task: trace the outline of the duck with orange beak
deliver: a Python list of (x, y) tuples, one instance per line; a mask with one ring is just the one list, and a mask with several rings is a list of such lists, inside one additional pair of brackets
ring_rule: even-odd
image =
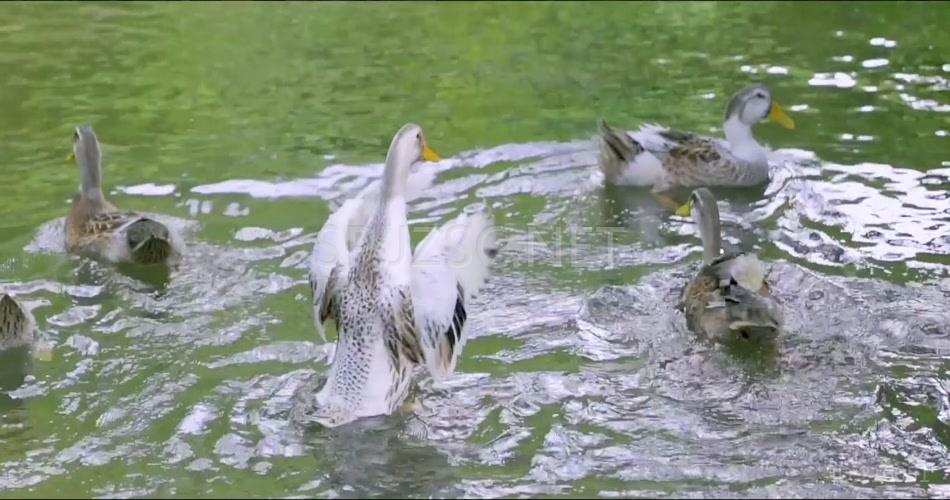
[(654, 124), (643, 125), (636, 131), (629, 132), (612, 128), (603, 119), (599, 123), (599, 167), (607, 183), (616, 185), (649, 186), (667, 208), (674, 210), (681, 206), (663, 194), (675, 188), (688, 188), (725, 186), (734, 187), (749, 187), (768, 182), (769, 168), (766, 148), (759, 144), (752, 133), (752, 127), (761, 121), (770, 120), (787, 129), (794, 129), (795, 123), (773, 99), (770, 90), (763, 85), (752, 85), (737, 92), (727, 104), (723, 126), (725, 140), (670, 129)]
[(414, 368), (422, 364), (438, 380), (453, 372), (466, 340), (463, 332), (470, 302), (488, 277), (490, 265), (497, 251), (492, 217), (486, 208), (464, 213), (442, 226), (435, 228), (411, 251), (407, 217), (407, 185), (410, 167), (421, 160), (437, 161), (441, 158), (428, 146), (421, 127), (409, 122), (395, 134), (387, 154), (381, 186), (377, 196), (360, 196), (348, 201), (326, 221), (317, 238), (311, 259), (310, 274), (315, 321), (322, 336), (325, 323), (334, 321), (339, 337), (324, 387), (306, 405), (304, 417), (329, 427), (341, 425), (362, 417), (389, 414), (399, 407), (407, 397)]

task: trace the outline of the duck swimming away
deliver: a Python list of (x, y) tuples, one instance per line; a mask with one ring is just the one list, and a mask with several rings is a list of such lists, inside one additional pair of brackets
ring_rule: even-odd
[[(394, 136), (387, 155), (379, 197), (357, 197), (358, 202), (343, 206), (326, 221), (340, 226), (315, 244), (310, 273), (318, 332), (329, 319), (335, 322), (339, 339), (326, 382), (316, 396), (311, 419), (331, 428), (363, 417), (390, 414), (406, 399), (415, 366), (424, 365), (437, 381), (453, 372), (466, 340), (464, 333), (469, 303), (487, 279), (491, 262), (497, 252), (493, 221), (487, 209), (465, 214), (434, 230), (411, 252), (406, 212), (406, 188), (410, 167), (419, 160), (438, 161), (438, 155), (427, 145), (421, 127), (412, 123), (404, 125)], [(365, 225), (351, 224), (351, 218), (364, 207), (363, 202), (374, 205)]]
[(73, 148), (68, 160), (75, 160), (80, 170), (81, 190), (73, 198), (72, 206), (66, 219), (65, 231), (67, 252), (86, 253), (113, 263), (128, 262), (142, 264), (172, 264), (179, 259), (183, 249), (180, 237), (167, 226), (151, 218), (129, 211), (120, 210), (106, 199), (102, 190), (101, 149), (96, 135), (91, 126), (86, 125), (75, 128)]
[(726, 140), (717, 139), (688, 132), (675, 131), (655, 124), (643, 124), (638, 131), (630, 132), (613, 129), (603, 119), (599, 123), (599, 166), (606, 182), (616, 185), (639, 186), (652, 186), (654, 193), (661, 193), (678, 187), (691, 188), (706, 186), (721, 186), (744, 187), (759, 185), (769, 180), (769, 170), (766, 149), (758, 143), (752, 133), (752, 126), (767, 118), (786, 128), (794, 129), (794, 122), (773, 99), (768, 88), (762, 85), (752, 85), (737, 92), (728, 103), (723, 128)]
[(721, 254), (720, 216), (715, 198), (707, 188), (700, 188), (693, 191), (687, 204), (677, 210), (677, 215), (684, 216), (690, 213), (699, 231), (703, 246), (703, 265), (698, 274), (683, 288), (680, 307), (685, 314), (689, 329), (717, 341), (725, 341), (737, 338), (746, 339), (773, 338), (780, 332), (783, 321), (782, 307), (771, 294), (766, 278), (765, 269), (755, 254), (742, 252)]

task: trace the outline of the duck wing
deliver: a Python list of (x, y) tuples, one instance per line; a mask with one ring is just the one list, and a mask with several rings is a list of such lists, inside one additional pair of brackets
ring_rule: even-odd
[(317, 236), (310, 259), (308, 276), (311, 289), (314, 325), (321, 339), (326, 342), (325, 326), (328, 319), (337, 319), (334, 310), (336, 295), (346, 282), (349, 272), (350, 254), (359, 236), (350, 237), (351, 232), (361, 234), (365, 227), (368, 217), (362, 206), (367, 201), (361, 198), (355, 198), (347, 201), (327, 219)]
[(468, 316), (467, 303), (475, 297), (489, 275), (491, 263), (497, 253), (496, 235), (491, 217), (486, 210), (470, 214), (463, 214), (443, 226), (433, 229), (416, 248), (412, 264), (411, 291), (410, 311), (406, 311), (405, 317), (413, 318), (405, 323), (414, 327), (411, 332), (403, 334), (417, 337), (410, 344), (419, 344), (429, 372), (437, 379), (452, 373), (466, 341), (463, 331)]

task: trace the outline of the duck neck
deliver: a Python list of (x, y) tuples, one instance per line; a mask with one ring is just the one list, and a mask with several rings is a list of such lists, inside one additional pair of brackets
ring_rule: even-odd
[(101, 164), (97, 161), (90, 161), (88, 158), (81, 166), (81, 183), (82, 197), (93, 202), (103, 201), (104, 197), (101, 186)]
[(700, 236), (703, 246), (703, 261), (705, 265), (708, 265), (721, 255), (721, 229), (717, 206), (704, 211), (700, 220), (699, 228)]
[[(382, 266), (367, 266), (363, 272), (370, 273), (378, 273), (385, 269), (407, 265), (411, 258), (404, 189), (406, 182), (406, 173), (402, 172), (387, 160), (379, 202), (367, 229), (364, 233), (363, 251), (373, 255), (386, 265)], [(384, 272), (385, 278), (390, 283), (402, 276)]]
[(751, 163), (761, 163), (765, 161), (765, 152), (761, 145), (758, 143), (753, 135), (751, 126), (740, 121), (737, 116), (731, 116), (724, 124), (724, 134), (729, 144), (733, 154), (741, 159)]
[(403, 166), (393, 155), (389, 155), (386, 162), (381, 190), (380, 202), (377, 208), (377, 222), (383, 224), (388, 223), (393, 214), (400, 214), (405, 217), (406, 204), (405, 195), (408, 173), (408, 168)]
[(391, 159), (387, 158), (384, 173), (382, 188), (382, 199), (384, 204), (396, 198), (404, 198), (408, 176), (405, 168), (398, 165)]

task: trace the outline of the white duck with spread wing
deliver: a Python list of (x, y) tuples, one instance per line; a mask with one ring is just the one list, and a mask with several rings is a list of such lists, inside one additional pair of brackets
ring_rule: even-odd
[[(379, 197), (357, 198), (354, 203), (344, 204), (325, 224), (337, 224), (334, 229), (318, 236), (311, 264), (315, 319), (321, 330), (327, 320), (335, 321), (339, 339), (326, 382), (316, 396), (311, 418), (326, 426), (341, 425), (362, 417), (390, 414), (406, 400), (415, 366), (425, 366), (437, 380), (453, 372), (466, 341), (465, 328), (470, 302), (484, 284), (497, 249), (492, 218), (487, 210), (462, 214), (445, 225), (432, 230), (412, 253), (406, 213), (406, 191), (410, 167), (420, 159), (439, 160), (438, 156), (427, 145), (421, 127), (407, 123), (393, 138), (387, 157)], [(360, 212), (371, 206), (365, 226), (352, 221), (362, 222)]]

